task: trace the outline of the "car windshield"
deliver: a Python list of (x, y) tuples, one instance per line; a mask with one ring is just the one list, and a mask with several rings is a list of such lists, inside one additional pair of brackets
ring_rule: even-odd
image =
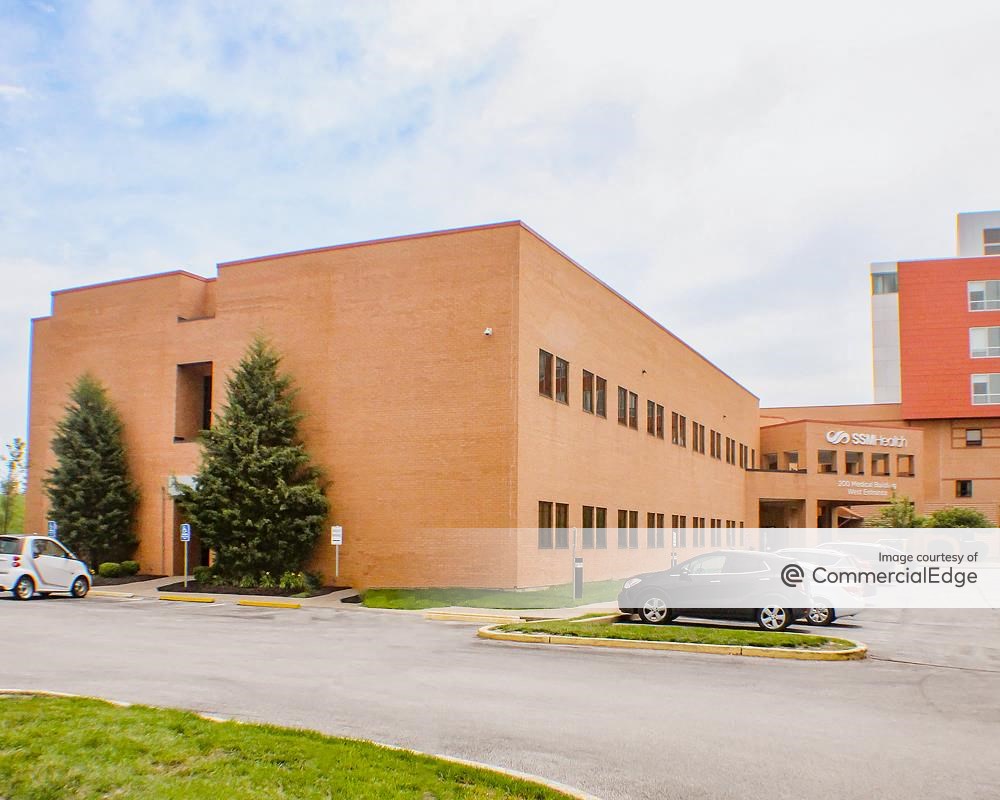
[(0, 555), (15, 555), (20, 553), (21, 549), (21, 540), (14, 537), (0, 537)]

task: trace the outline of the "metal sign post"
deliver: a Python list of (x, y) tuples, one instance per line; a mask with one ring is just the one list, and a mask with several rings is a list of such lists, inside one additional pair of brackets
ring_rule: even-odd
[(573, 599), (582, 599), (583, 594), (582, 571), (582, 565), (583, 559), (576, 556), (577, 548), (577, 528), (571, 528), (572, 546), (571, 550), (572, 562), (571, 584), (573, 593)]
[(185, 590), (188, 586), (189, 558), (189, 545), (191, 537), (191, 525), (188, 523), (182, 523), (180, 526), (180, 539), (184, 544), (184, 584)]
[(343, 542), (343, 530), (342, 526), (331, 526), (331, 543), (335, 548), (335, 577), (339, 579), (339, 557), (340, 547)]

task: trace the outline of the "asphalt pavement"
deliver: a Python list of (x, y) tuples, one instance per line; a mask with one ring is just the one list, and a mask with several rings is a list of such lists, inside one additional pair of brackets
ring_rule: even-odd
[(831, 629), (870, 645), (871, 659), (861, 662), (807, 662), (706, 655), (504, 644), (475, 638), (475, 625), (426, 621), (412, 613), (368, 610), (354, 606), (284, 610), (160, 602), (144, 598), (45, 599), (22, 603), (2, 598), (0, 619), (8, 633), (0, 688), (32, 688), (96, 695), (118, 700), (186, 708), (215, 715), (304, 727), (478, 761), (549, 778), (606, 798), (996, 798), (1000, 793), (1000, 611), (870, 611), (863, 619)]

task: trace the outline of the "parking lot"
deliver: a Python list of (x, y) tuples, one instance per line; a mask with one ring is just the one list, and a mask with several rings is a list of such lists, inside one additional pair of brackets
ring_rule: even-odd
[(1000, 613), (991, 611), (869, 611), (860, 621), (831, 628), (871, 646), (871, 658), (866, 662), (817, 663), (671, 653), (610, 651), (505, 644), (475, 639), (475, 625), (424, 621), (420, 615), (358, 608), (281, 610), (104, 598), (17, 601), (0, 598), (0, 617), (17, 635), (5, 642), (4, 684), (9, 688), (38, 688), (188, 708), (222, 716), (300, 726), (476, 760), (554, 779), (606, 798), (995, 797), (1000, 771), (994, 752), (1000, 721)]

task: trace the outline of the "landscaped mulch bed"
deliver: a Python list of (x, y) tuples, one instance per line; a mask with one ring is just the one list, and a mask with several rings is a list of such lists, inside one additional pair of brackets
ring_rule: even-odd
[(113, 578), (96, 575), (92, 576), (92, 585), (95, 587), (108, 586), (112, 586), (157, 579), (165, 577), (164, 575), (138, 574), (137, 575), (117, 577)]
[(158, 587), (158, 591), (174, 593), (182, 592), (212, 594), (225, 594), (248, 595), (283, 597), (314, 597), (324, 595), (351, 587), (322, 587), (318, 589), (299, 592), (293, 590), (253, 588), (244, 588), (239, 586), (225, 585), (203, 585), (193, 580), (189, 580), (186, 589), (183, 581)]

